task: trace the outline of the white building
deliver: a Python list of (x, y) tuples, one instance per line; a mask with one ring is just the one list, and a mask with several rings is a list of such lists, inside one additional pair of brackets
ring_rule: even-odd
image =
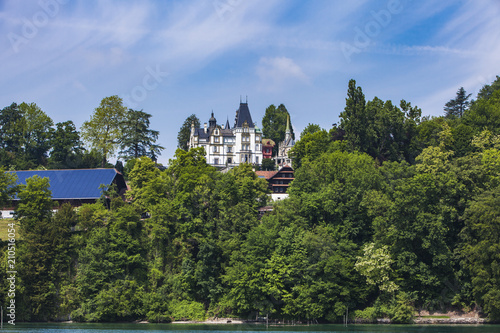
[(230, 167), (238, 165), (241, 163), (249, 163), (259, 165), (262, 163), (262, 131), (256, 127), (252, 120), (250, 112), (247, 103), (240, 103), (239, 109), (236, 112), (235, 122), (233, 128), (230, 127), (229, 121), (227, 121), (225, 126), (218, 125), (213, 113), (212, 113), (208, 123), (205, 123), (203, 128), (196, 129), (193, 124), (191, 128), (191, 133), (188, 148), (203, 147), (205, 150), (207, 163), (216, 167)]

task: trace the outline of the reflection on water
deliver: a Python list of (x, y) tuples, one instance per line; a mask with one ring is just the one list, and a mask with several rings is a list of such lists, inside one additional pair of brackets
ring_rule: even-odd
[(459, 325), (453, 326), (431, 325), (418, 326), (406, 325), (349, 325), (346, 327), (342, 325), (326, 325), (294, 326), (271, 326), (267, 327), (261, 324), (254, 325), (250, 324), (240, 324), (234, 325), (228, 324), (220, 325), (188, 324), (72, 324), (58, 324), (36, 323), (17, 324), (14, 326), (4, 324), (2, 332), (58, 333), (71, 332), (82, 333), (86, 332), (93, 333), (102, 333), (117, 332), (121, 333), (132, 332), (147, 332), (216, 333), (239, 332), (262, 332), (267, 331), (279, 333), (300, 332), (361, 332), (365, 333), (374, 332), (393, 332), (397, 333), (412, 332), (453, 333), (481, 333), (500, 332), (500, 326), (491, 325), (463, 326)]

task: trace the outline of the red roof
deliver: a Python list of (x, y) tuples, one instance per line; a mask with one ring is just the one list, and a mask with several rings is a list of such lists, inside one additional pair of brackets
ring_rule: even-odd
[(257, 176), (261, 178), (265, 178), (267, 180), (271, 178), (279, 172), (277, 171), (256, 171)]

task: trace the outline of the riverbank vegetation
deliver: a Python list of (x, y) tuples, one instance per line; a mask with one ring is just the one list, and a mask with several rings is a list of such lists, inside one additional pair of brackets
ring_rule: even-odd
[[(341, 322), (347, 310), (351, 318), (390, 318), (392, 322), (408, 323), (418, 310), (477, 310), (494, 322), (500, 318), (500, 79), (482, 89), (475, 100), (468, 104), (465, 92), (453, 99), (443, 117), (422, 117), (420, 109), (403, 100), (398, 105), (376, 98), (367, 102), (361, 88), (351, 81), (340, 123), (328, 131), (312, 125), (293, 148), (295, 175), (287, 200), (273, 204), (273, 211), (259, 217), (259, 208), (268, 204), (267, 185), (246, 163), (223, 174), (205, 163), (203, 150), (178, 151), (166, 169), (159, 169), (149, 157), (137, 158), (128, 176), (130, 188), (127, 203), (108, 191), (110, 200), (74, 209), (66, 204), (51, 217), (50, 189), (46, 180), (34, 178), (19, 190), (20, 205), (16, 216), (21, 227), (16, 262), (18, 269), (16, 308), (20, 320), (121, 321), (145, 319), (154, 322), (186, 319), (201, 320), (210, 317), (271, 318)], [(6, 300), (6, 255), (4, 250), (0, 278), (2, 301)]]

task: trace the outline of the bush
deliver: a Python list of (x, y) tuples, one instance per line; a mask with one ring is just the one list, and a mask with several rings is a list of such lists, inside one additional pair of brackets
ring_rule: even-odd
[(171, 315), (173, 320), (188, 320), (201, 321), (205, 320), (206, 316), (206, 312), (202, 303), (197, 302), (193, 301), (184, 300), (180, 301), (174, 300), (170, 305), (170, 309)]
[(377, 309), (374, 307), (368, 307), (363, 310), (356, 310), (354, 314), (356, 322), (360, 321), (361, 322), (373, 323), (376, 322), (377, 318)]
[(407, 324), (413, 322), (414, 315), (415, 313), (415, 309), (412, 304), (410, 299), (406, 293), (400, 293), (397, 297), (396, 303), (392, 309), (391, 323)]

